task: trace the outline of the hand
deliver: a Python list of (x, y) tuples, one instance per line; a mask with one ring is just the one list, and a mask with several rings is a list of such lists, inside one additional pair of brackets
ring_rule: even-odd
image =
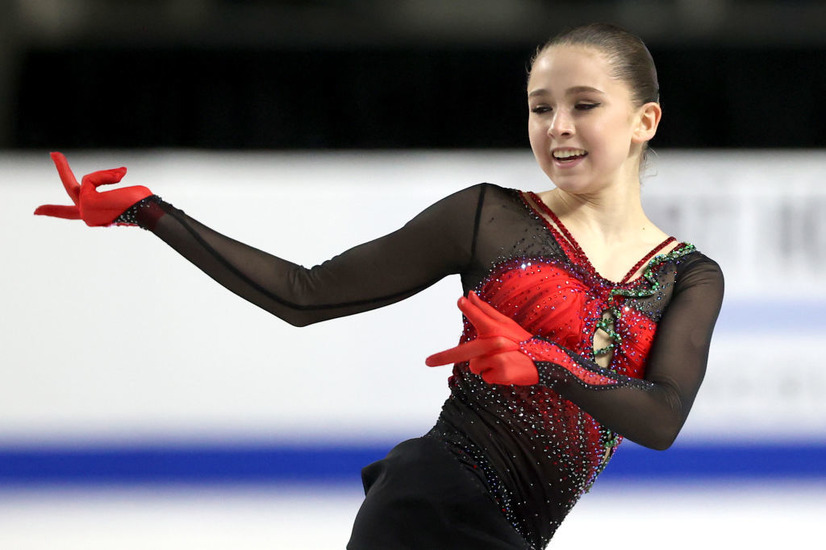
[(531, 359), (520, 351), (520, 343), (533, 338), (531, 334), (514, 321), (501, 313), (478, 297), (474, 292), (470, 292), (468, 298), (461, 297), (457, 305), (477, 331), (477, 338), (445, 351), (432, 355), (426, 359), (426, 364), (430, 367), (468, 361), (471, 372), (481, 375), (484, 381), (491, 384), (518, 385), (532, 385), (538, 383), (539, 379), (536, 367)]
[(141, 186), (126, 187), (101, 193), (97, 191), (97, 186), (119, 183), (126, 173), (126, 167), (94, 172), (83, 177), (79, 185), (64, 155), (60, 153), (51, 153), (51, 157), (55, 164), (65, 189), (74, 205), (42, 205), (35, 210), (34, 214), (70, 219), (82, 219), (88, 226), (105, 226), (112, 225), (118, 217), (136, 203), (153, 194), (148, 188)]

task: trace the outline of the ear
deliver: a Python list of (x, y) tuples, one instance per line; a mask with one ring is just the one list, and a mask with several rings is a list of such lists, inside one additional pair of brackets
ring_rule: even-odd
[(634, 131), (632, 139), (636, 143), (644, 143), (650, 140), (655, 136), (662, 114), (662, 110), (660, 104), (655, 102), (650, 102), (645, 104), (639, 109), (637, 117), (637, 125)]

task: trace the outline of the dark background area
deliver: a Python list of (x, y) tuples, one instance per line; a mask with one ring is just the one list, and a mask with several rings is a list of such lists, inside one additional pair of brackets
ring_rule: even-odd
[(730, 0), (614, 1), (556, 2), (532, 0), (383, 1), (375, 0), (240, 1), (206, 0), (129, 1), (95, 0), (0, 0), (7, 15), (0, 24), (3, 114), (0, 146), (13, 149), (42, 148), (388, 149), (527, 148), (525, 91), (526, 67), (537, 45), (566, 27), (590, 21), (613, 21), (644, 37), (657, 62), (665, 117), (654, 145), (661, 148), (817, 148), (826, 146), (826, 1), (752, 2)]

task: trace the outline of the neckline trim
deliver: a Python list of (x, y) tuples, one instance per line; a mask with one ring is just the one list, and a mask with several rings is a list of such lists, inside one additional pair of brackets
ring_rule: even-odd
[[(614, 281), (605, 277), (597, 271), (590, 259), (567, 228), (545, 202), (535, 192), (520, 192), (523, 201), (530, 210), (541, 219), (546, 227), (564, 250), (567, 256), (579, 265), (583, 266), (595, 276), (614, 285), (626, 285), (634, 283), (645, 278), (643, 273), (639, 277), (631, 278), (665, 247), (677, 241), (675, 237), (669, 236), (637, 261), (620, 281)], [(532, 200), (526, 200), (526, 195)]]

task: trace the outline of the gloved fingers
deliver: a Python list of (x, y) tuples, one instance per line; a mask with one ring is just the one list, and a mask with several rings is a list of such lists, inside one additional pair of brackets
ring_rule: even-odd
[(457, 304), (462, 313), (475, 328), (478, 334), (483, 337), (492, 334), (496, 333), (497, 324), (487, 313), (468, 298), (463, 297), (459, 299)]
[(504, 352), (496, 354), (482, 356), (469, 360), (469, 370), (475, 374), (482, 375), (483, 379), (489, 378), (502, 379), (508, 368), (509, 362), (513, 360), (511, 356), (513, 352)]
[(495, 372), (497, 363), (494, 358), (496, 356), (480, 356), (469, 360), (468, 369), (475, 374), (482, 376), (483, 378), (491, 372)]
[(507, 336), (515, 341), (520, 342), (532, 337), (532, 335), (514, 320), (500, 312), (491, 305), (480, 298), (474, 291), (469, 294), (469, 301), (507, 330)]
[(502, 385), (536, 385), (539, 381), (538, 371), (532, 360), (519, 351), (511, 351), (470, 361), (470, 370), (479, 374), (486, 383)]
[(148, 188), (141, 186), (134, 186), (114, 189), (104, 192), (97, 192), (98, 186), (119, 183), (128, 171), (125, 167), (98, 171), (85, 175), (79, 185), (64, 155), (54, 151), (51, 156), (66, 190), (76, 206), (43, 205), (36, 209), (35, 214), (52, 216), (70, 219), (82, 219), (88, 226), (107, 226), (113, 224), (126, 210), (152, 194)]
[(63, 154), (58, 152), (52, 152), (50, 155), (57, 169), (60, 178), (67, 193), (71, 199), (76, 205), (78, 204), (80, 187), (73, 173), (70, 168), (67, 160)]
[(516, 322), (500, 312), (480, 298), (476, 293), (471, 291), (467, 298), (459, 298), (459, 308), (477, 330), (478, 334), (483, 337), (492, 336), (504, 336), (516, 342), (520, 342), (529, 339), (532, 335), (524, 329)]
[(120, 182), (125, 175), (127, 170), (124, 166), (119, 168), (98, 171), (85, 175), (82, 180), (82, 186), (86, 187), (90, 185), (95, 188), (101, 185), (106, 185)]
[(468, 300), (476, 307), (489, 317), (495, 320), (506, 321), (511, 321), (510, 319), (501, 313), (492, 306), (480, 298), (475, 291), (470, 291), (468, 294)]
[(485, 352), (476, 350), (483, 350), (480, 338), (434, 354), (426, 358), (425, 363), (428, 367), (433, 367), (453, 364), (466, 361)]
[(80, 212), (78, 207), (73, 205), (41, 205), (35, 210), (34, 214), (61, 218), (66, 219), (80, 219)]
[(513, 342), (506, 338), (500, 337), (495, 337), (491, 338), (478, 338), (461, 344), (455, 347), (432, 355), (427, 358), (425, 362), (427, 366), (433, 367), (469, 361), (479, 357), (519, 349), (518, 343)]

